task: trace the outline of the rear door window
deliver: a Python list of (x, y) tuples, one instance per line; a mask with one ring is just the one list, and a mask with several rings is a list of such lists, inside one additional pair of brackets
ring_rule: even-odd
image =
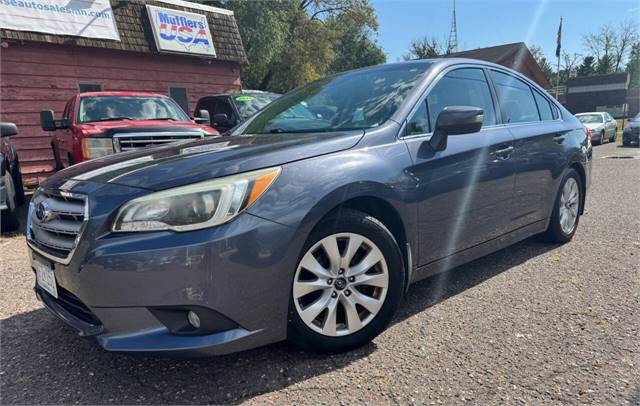
[(523, 123), (540, 121), (540, 118), (532, 90), (526, 83), (510, 75), (500, 72), (491, 70), (491, 76), (494, 82), (499, 102), (502, 112), (505, 117), (506, 123)]

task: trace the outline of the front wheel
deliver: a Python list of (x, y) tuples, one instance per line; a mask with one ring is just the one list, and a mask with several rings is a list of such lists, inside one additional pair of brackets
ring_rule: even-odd
[(369, 342), (384, 330), (392, 319), (400, 302), (404, 288), (404, 267), (401, 253), (393, 236), (385, 226), (376, 219), (362, 212), (344, 209), (322, 221), (311, 234), (305, 245), (295, 273), (291, 289), (288, 336), (291, 341), (303, 348), (314, 352), (335, 353), (351, 350)]
[(613, 134), (609, 139), (610, 142), (615, 142), (617, 137), (617, 126), (614, 130)]
[(576, 231), (579, 222), (580, 214), (583, 202), (582, 191), (582, 184), (581, 179), (576, 170), (570, 169), (563, 180), (555, 201), (553, 212), (546, 234), (548, 241), (559, 243), (566, 243), (572, 239)]

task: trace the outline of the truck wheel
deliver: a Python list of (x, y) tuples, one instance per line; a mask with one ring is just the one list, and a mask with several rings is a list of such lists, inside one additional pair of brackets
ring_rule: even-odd
[(19, 160), (18, 162), (17, 160), (16, 165), (14, 172), (14, 180), (16, 200), (16, 205), (19, 206), (23, 205), (25, 202), (25, 194), (22, 177)]
[(7, 202), (8, 209), (2, 210), (0, 218), (0, 229), (3, 231), (13, 231), (17, 229), (19, 225), (17, 214), (16, 203), (16, 196), (12, 177), (9, 171), (5, 171), (5, 185), (7, 189)]
[(320, 222), (308, 239), (303, 249), (291, 287), (289, 314), (288, 338), (297, 345), (312, 352), (333, 353), (348, 351), (368, 343), (385, 329), (392, 319), (398, 307), (404, 290), (405, 272), (401, 253), (393, 236), (386, 227), (376, 219), (362, 212), (344, 209)]

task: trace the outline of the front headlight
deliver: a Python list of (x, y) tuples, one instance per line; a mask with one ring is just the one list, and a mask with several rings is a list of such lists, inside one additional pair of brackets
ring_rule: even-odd
[(253, 203), (264, 193), (277, 177), (282, 167), (274, 167), (206, 181), (150, 194), (130, 201), (123, 205), (117, 215), (112, 228), (113, 232), (133, 232), (166, 230), (179, 231), (190, 231), (220, 225), (232, 219)]
[(111, 138), (84, 138), (81, 140), (83, 155), (86, 159), (92, 159), (101, 157), (109, 155), (114, 153), (113, 142)]

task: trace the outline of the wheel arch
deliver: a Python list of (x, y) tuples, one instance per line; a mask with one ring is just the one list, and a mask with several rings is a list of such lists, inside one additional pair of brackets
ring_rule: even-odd
[[(341, 209), (347, 209), (360, 211), (377, 219), (392, 234), (400, 250), (405, 271), (405, 289), (407, 288), (411, 280), (413, 256), (412, 244), (407, 230), (405, 216), (400, 210), (386, 198), (380, 196), (380, 194), (366, 193), (359, 193), (359, 194), (347, 197), (330, 205), (320, 204), (324, 209), (321, 215), (316, 212), (313, 219), (313, 226), (308, 228), (307, 236), (311, 234), (317, 225), (322, 222), (325, 218), (340, 212)], [(307, 224), (310, 219), (306, 219)]]

